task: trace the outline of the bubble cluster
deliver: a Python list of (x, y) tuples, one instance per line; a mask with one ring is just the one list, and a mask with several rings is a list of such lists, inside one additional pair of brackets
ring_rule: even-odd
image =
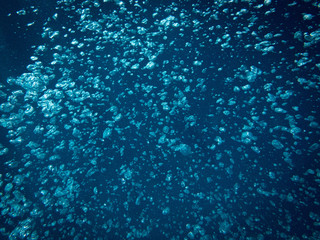
[[(0, 125), (7, 136), (0, 145), (1, 166), (0, 175), (0, 236), (7, 239), (259, 239), (320, 239), (319, 185), (320, 179), (319, 71), (320, 67), (318, 50), (320, 42), (319, 13), (320, 5), (314, 1), (291, 2), (270, 0), (255, 1), (178, 1), (62, 0), (50, 3), (53, 14), (43, 11), (43, 6), (30, 5), (11, 13), (7, 17), (29, 17), (30, 22), (23, 27), (36, 29), (41, 37), (41, 43), (32, 46), (32, 54), (24, 72), (8, 78), (0, 86)], [(45, 19), (41, 27), (37, 21), (37, 13)]]

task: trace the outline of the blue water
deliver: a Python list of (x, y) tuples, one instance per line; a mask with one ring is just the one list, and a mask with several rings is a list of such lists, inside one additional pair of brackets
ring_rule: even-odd
[(319, 4), (314, 1), (295, 3), (284, 1), (245, 2), (231, 1), (138, 1), (66, 1), (39, 3), (15, 1), (5, 4), (1, 12), (0, 36), (1, 160), (0, 172), (1, 202), (0, 230), (2, 239), (319, 239), (319, 132)]

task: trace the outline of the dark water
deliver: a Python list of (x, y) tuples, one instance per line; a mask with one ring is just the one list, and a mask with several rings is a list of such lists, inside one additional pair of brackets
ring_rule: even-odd
[(66, 1), (40, 3), (12, 1), (1, 10), (0, 43), (1, 59), (1, 151), (8, 153), (1, 155), (1, 235), (3, 239), (319, 239), (320, 214), (319, 209), (319, 53), (320, 32), (319, 23), (319, 4), (314, 1), (294, 3), (283, 1), (220, 1), (216, 2), (194, 1), (169, 2), (163, 1)]

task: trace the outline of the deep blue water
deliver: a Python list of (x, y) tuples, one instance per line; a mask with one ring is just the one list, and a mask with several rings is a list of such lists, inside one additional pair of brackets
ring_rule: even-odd
[[(1, 66), (1, 149), (8, 148), (8, 153), (1, 156), (1, 233), (3, 239), (319, 239), (320, 214), (319, 209), (319, 65), (319, 5), (314, 1), (293, 4), (287, 1), (254, 2), (223, 1), (219, 2), (191, 1), (171, 2), (163, 1), (135, 2), (119, 1), (48, 1), (40, 5), (30, 2), (17, 1), (5, 4), (1, 12), (0, 36)], [(26, 11), (25, 15), (16, 13), (22, 9)], [(151, 61), (153, 68), (146, 68)]]

